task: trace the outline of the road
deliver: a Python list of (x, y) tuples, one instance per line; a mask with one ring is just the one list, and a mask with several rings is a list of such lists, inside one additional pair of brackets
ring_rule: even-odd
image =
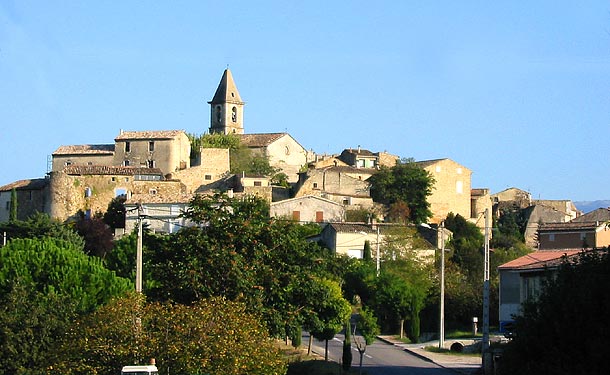
[[(431, 362), (422, 359), (392, 345), (376, 340), (373, 344), (367, 347), (363, 360), (363, 371), (365, 371), (370, 375), (394, 375), (403, 374), (416, 375), (456, 375), (452, 370), (443, 368)], [(329, 341), (329, 360), (337, 362), (341, 362), (343, 347), (343, 335), (336, 335), (334, 340)], [(314, 339), (312, 346), (312, 351), (324, 357), (324, 352), (325, 342)], [(357, 369), (359, 365), (359, 354), (352, 340), (352, 351), (353, 357), (352, 366)], [(305, 334), (303, 338), (303, 345), (307, 345), (309, 341), (309, 335)]]

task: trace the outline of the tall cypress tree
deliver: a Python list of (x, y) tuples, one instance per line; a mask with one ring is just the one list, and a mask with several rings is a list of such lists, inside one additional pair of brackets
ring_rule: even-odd
[(343, 345), (342, 366), (345, 371), (349, 371), (351, 367), (352, 362), (351, 339), (351, 324), (349, 318), (346, 323), (345, 330), (345, 337)]

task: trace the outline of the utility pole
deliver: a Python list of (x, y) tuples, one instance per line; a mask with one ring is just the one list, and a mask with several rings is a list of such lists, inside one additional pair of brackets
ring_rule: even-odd
[(489, 210), (487, 207), (484, 212), (485, 220), (485, 232), (484, 255), (484, 269), (483, 292), (483, 327), (482, 350), (482, 359), (483, 371), (485, 375), (491, 374), (491, 356), (490, 349), (489, 326), (490, 291), (490, 251), (489, 247), (490, 235)]
[(379, 277), (380, 269), (380, 228), (378, 223), (377, 222), (376, 231), (376, 273), (377, 277)]
[(445, 282), (445, 250), (444, 227), (444, 221), (441, 223), (438, 231), (440, 231), (441, 247), (440, 249), (441, 253), (440, 260), (441, 258), (440, 273), (440, 295), (439, 318), (439, 348), (444, 349), (445, 328), (444, 319), (444, 315), (445, 306), (444, 308)]
[(142, 232), (143, 220), (142, 213), (142, 209), (141, 205), (138, 205), (138, 229), (136, 249), (136, 277), (135, 288), (137, 293), (142, 293)]

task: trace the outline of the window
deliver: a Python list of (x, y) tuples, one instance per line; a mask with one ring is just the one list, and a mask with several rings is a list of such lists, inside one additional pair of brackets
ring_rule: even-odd
[(232, 107), (232, 122), (237, 122), (237, 111), (236, 107)]
[(324, 218), (324, 216), (323, 211), (316, 211), (316, 222), (321, 223), (319, 222), (323, 222)]
[(123, 165), (127, 167), (128, 166), (130, 165), (130, 161), (128, 160), (124, 160)]
[(28, 200), (31, 201), (33, 200), (33, 193), (31, 190), (27, 192), (30, 194), (28, 196)]
[(65, 162), (65, 166), (71, 166), (72, 165), (72, 161), (69, 161), (69, 160)]
[(125, 152), (129, 152), (131, 151), (131, 147), (130, 147), (131, 145), (129, 141), (128, 141), (126, 142), (125, 143)]
[(155, 147), (154, 141), (149, 141), (148, 148), (149, 152), (153, 152)]
[(85, 190), (85, 198), (87, 198), (91, 197), (92, 193), (92, 189), (89, 187), (88, 186)]
[(220, 123), (222, 122), (221, 113), (221, 106), (217, 105), (219, 106), (216, 106), (216, 120), (219, 124)]
[(458, 167), (456, 170), (457, 175), (458, 174), (462, 174), (462, 168)]
[(10, 210), (10, 201), (7, 201), (6, 204), (6, 210)]
[(147, 167), (150, 168), (155, 168), (155, 164), (156, 164), (154, 160), (148, 160), (147, 163)]
[(149, 189), (149, 194), (151, 195), (155, 195), (157, 194), (157, 190), (155, 189)]
[(262, 182), (260, 181), (254, 181), (254, 186), (256, 187), (260, 187), (262, 186)]
[(212, 180), (212, 175), (207, 174), (205, 175), (204, 176), (204, 180), (208, 181)]
[(313, 188), (316, 189), (318, 188), (318, 183), (316, 182), (313, 183)]
[(463, 182), (461, 181), (457, 181), (456, 184), (456, 193), (458, 194), (462, 194), (463, 192)]
[(555, 241), (555, 234), (551, 233), (550, 235), (549, 233), (549, 241)]
[(437, 166), (436, 165), (435, 170), (437, 173), (441, 172), (441, 166)]
[(292, 219), (295, 221), (299, 222), (300, 220), (300, 211), (293, 211), (292, 215)]

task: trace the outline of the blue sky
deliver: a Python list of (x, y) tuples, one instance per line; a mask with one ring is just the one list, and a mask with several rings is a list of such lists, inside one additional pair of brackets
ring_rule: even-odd
[(2, 1), (0, 8), (0, 186), (19, 179), (43, 177), (47, 171), (47, 158), (59, 145), (111, 143), (121, 130), (181, 129), (201, 135), (209, 128), (209, 104), (224, 69), (229, 65), (246, 106), (244, 118), (247, 133), (287, 131), (306, 148), (321, 153), (337, 153), (346, 148), (359, 146), (372, 151), (385, 151), (419, 160), (450, 158), (472, 170), (472, 187), (487, 187), (494, 193), (513, 186), (530, 191), (534, 198), (583, 200), (610, 199), (610, 2), (604, 1), (375, 1), (63, 1)]

